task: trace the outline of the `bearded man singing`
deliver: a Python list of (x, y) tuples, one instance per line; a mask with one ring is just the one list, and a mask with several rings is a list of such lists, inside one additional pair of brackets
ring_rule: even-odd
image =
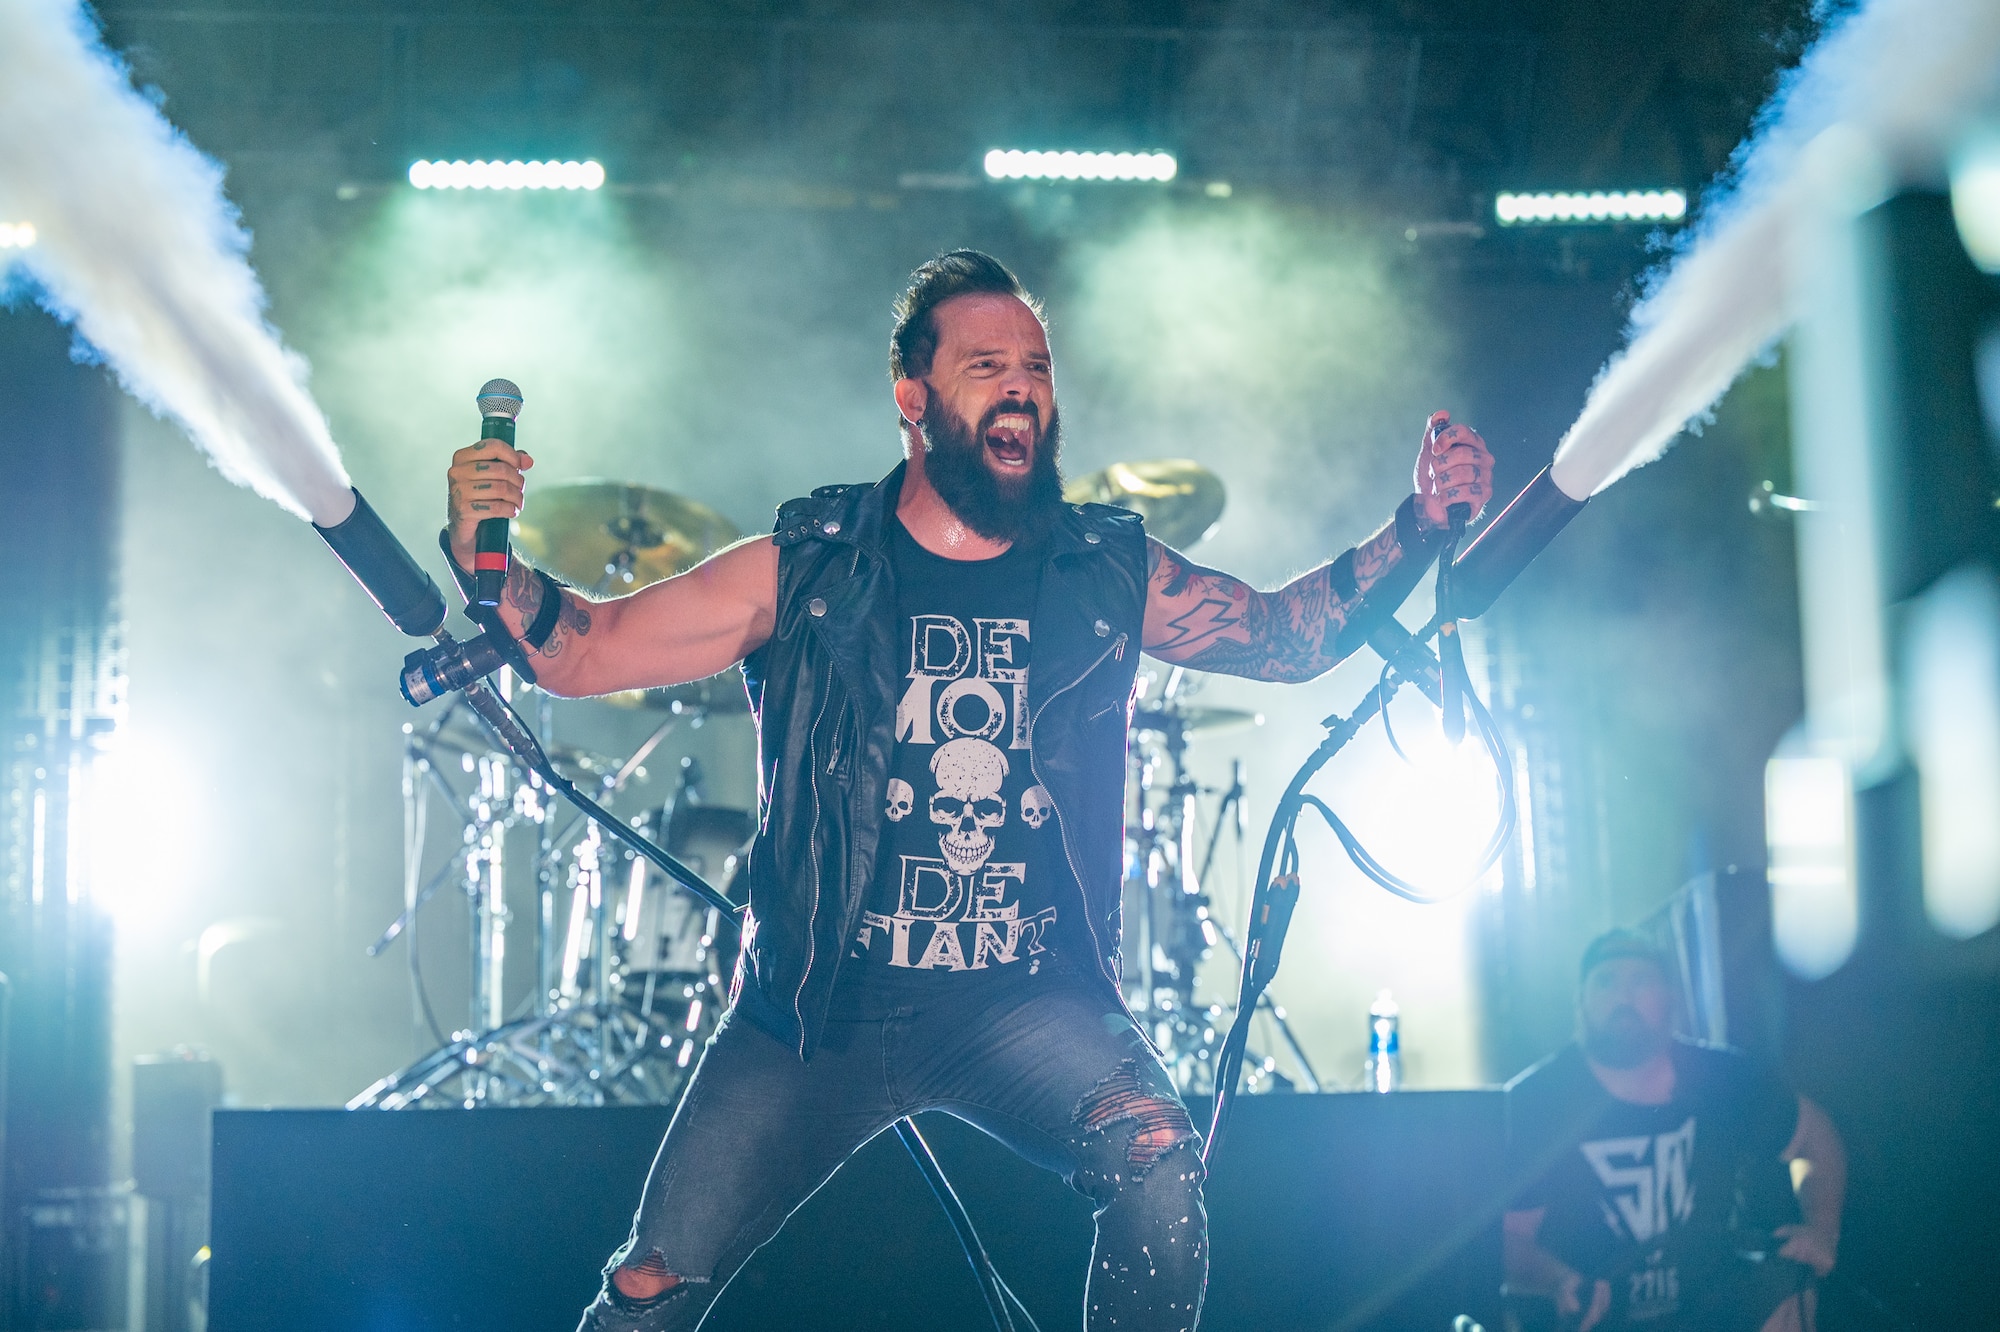
[[(1336, 665), (1408, 594), (1433, 557), (1453, 502), (1482, 509), (1491, 493), (1491, 457), (1478, 435), (1438, 414), (1425, 429), (1414, 493), (1374, 537), (1271, 593), (1194, 564), (1147, 536), (1136, 513), (1062, 501), (1053, 363), (1039, 307), (1004, 266), (979, 252), (953, 251), (917, 268), (897, 305), (889, 362), (905, 460), (875, 485), (829, 486), (780, 506), (773, 535), (736, 544), (689, 572), (616, 600), (593, 602), (517, 561), (500, 612), (550, 692), (575, 697), (696, 680), (740, 662), (760, 731), (760, 830), (748, 859), (749, 907), (730, 1008), (705, 1051), (654, 1163), (632, 1229), (581, 1322), (585, 1332), (696, 1328), (725, 1284), (857, 1147), (904, 1115), (939, 1109), (972, 1123), (1092, 1199), (1097, 1225), (1083, 1320), (1091, 1332), (1188, 1332), (1199, 1320), (1208, 1260), (1198, 1136), (1169, 1078), (1121, 999), (1119, 961), (1124, 762), (1130, 697), (1141, 649), (1167, 663), (1267, 680), (1306, 681)], [(490, 438), (456, 453), (449, 475), (449, 548), (464, 577), (480, 519), (520, 513), (530, 456)]]

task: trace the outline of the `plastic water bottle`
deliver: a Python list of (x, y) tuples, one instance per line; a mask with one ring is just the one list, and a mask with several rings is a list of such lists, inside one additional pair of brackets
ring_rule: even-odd
[(1399, 1008), (1388, 989), (1379, 992), (1369, 1011), (1369, 1031), (1368, 1052), (1364, 1070), (1364, 1091), (1386, 1093), (1400, 1090), (1403, 1078), (1399, 1033)]

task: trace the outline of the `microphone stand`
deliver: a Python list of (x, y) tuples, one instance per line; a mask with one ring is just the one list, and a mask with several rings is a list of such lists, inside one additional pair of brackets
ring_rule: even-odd
[(556, 769), (532, 731), (484, 676), (465, 685), (462, 695), (496, 741), (541, 778), (542, 782), (659, 869), (682, 888), (732, 919), (739, 919), (746, 908), (733, 902), (691, 869), (588, 796)]

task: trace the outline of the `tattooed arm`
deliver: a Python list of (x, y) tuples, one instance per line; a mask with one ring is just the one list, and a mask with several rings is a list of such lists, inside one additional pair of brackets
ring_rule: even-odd
[[(675, 684), (709, 676), (740, 660), (766, 641), (775, 617), (777, 549), (768, 536), (743, 540), (686, 572), (615, 600), (595, 601), (572, 589), (558, 589), (562, 602), (552, 631), (539, 649), (528, 649), (540, 685), (553, 695), (576, 697)], [(471, 567), (475, 527), (482, 518), (518, 516), (524, 497), (524, 471), (533, 466), (533, 458), (494, 439), (457, 452), (449, 473), (448, 532), (452, 555), (461, 570)], [(519, 640), (541, 611), (546, 585), (516, 554), (497, 612), (502, 625)]]
[(1326, 672), (1357, 646), (1340, 633), (1368, 592), (1405, 559), (1393, 522), (1352, 552), (1352, 588), (1336, 587), (1338, 561), (1323, 565), (1272, 592), (1257, 591), (1238, 578), (1194, 564), (1157, 540), (1149, 540), (1149, 580), (1144, 643), (1145, 651), (1162, 660), (1194, 669), (1272, 681), (1303, 682)]
[(1491, 495), (1492, 458), (1482, 438), (1441, 411), (1428, 420), (1416, 467), (1415, 490), (1391, 522), (1358, 547), (1271, 592), (1258, 591), (1237, 578), (1196, 565), (1156, 540), (1149, 541), (1149, 581), (1144, 634), (1144, 649), (1161, 660), (1195, 669), (1281, 682), (1302, 682), (1324, 673), (1357, 648), (1380, 617), (1392, 614), (1436, 555), (1436, 534), (1446, 524), (1448, 504), (1464, 502), (1476, 517)]

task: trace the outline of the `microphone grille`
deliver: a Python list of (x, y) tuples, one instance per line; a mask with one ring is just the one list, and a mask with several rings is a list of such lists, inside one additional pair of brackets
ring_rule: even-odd
[(518, 418), (523, 406), (523, 399), (520, 389), (512, 381), (496, 378), (485, 383), (479, 391), (477, 405), (482, 417), (503, 417), (511, 420)]

